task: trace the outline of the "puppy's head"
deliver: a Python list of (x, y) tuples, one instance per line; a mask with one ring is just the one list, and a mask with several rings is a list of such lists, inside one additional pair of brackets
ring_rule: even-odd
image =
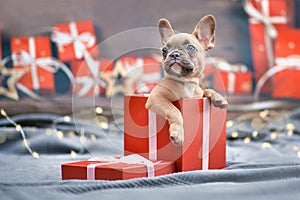
[(209, 49), (214, 48), (215, 38), (215, 29), (216, 25), (215, 18), (211, 15), (207, 15), (200, 20), (195, 27), (194, 31), (190, 34), (186, 33), (175, 33), (169, 21), (165, 19), (160, 19), (158, 25), (162, 43), (163, 64), (165, 73), (165, 76), (172, 76), (182, 80), (189, 80), (190, 78), (197, 77), (202, 73), (204, 65), (204, 60), (205, 52)]

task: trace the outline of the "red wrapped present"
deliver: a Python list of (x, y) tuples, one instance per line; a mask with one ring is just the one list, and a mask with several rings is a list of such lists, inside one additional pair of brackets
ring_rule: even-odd
[(106, 84), (101, 78), (101, 74), (110, 72), (113, 69), (114, 65), (114, 61), (109, 59), (97, 59), (94, 67), (94, 64), (90, 65), (85, 61), (72, 61), (71, 64), (71, 69), (73, 74), (75, 78), (75, 85), (73, 85), (73, 93), (74, 93), (79, 96), (91, 96), (95, 95), (97, 96), (100, 94), (105, 94)]
[[(246, 12), (250, 15), (249, 22), (249, 28), (251, 40), (251, 47), (255, 76), (256, 80), (260, 79), (263, 74), (271, 67), (274, 65), (274, 40), (279, 33), (280, 36), (282, 30), (288, 28), (287, 24), (289, 23), (287, 15), (288, 11), (287, 0), (276, 0), (272, 1), (268, 0), (246, 0), (244, 5)], [(265, 93), (271, 91), (271, 86), (272, 85), (268, 84), (261, 90)]]
[(129, 179), (147, 177), (151, 177), (169, 174), (174, 172), (174, 163), (166, 161), (151, 161), (146, 159), (141, 156), (135, 154), (119, 158), (117, 157), (105, 157), (97, 159), (97, 161), (85, 161), (68, 163), (62, 164), (62, 180), (72, 179), (95, 180), (125, 180)]
[(217, 91), (224, 92), (225, 92), (230, 95), (233, 94), (248, 94), (252, 93), (252, 76), (251, 72), (232, 72), (220, 71), (221, 80), (215, 76), (214, 79), (214, 87)]
[(180, 146), (175, 145), (170, 141), (169, 134), (169, 125), (167, 121), (161, 117), (146, 109), (145, 106), (147, 99), (146, 95), (137, 94), (135, 95), (125, 95), (124, 100), (124, 151), (125, 155), (136, 153), (150, 159), (160, 159), (175, 162), (175, 171), (181, 171), (215, 169), (225, 168), (226, 164), (226, 128), (225, 124), (226, 118), (226, 111), (212, 106), (209, 99), (205, 98), (181, 99), (173, 104), (182, 112), (185, 137), (184, 145)]
[(49, 37), (11, 37), (11, 48), (14, 67), (15, 69), (21, 68), (28, 67), (30, 68), (17, 83), (30, 90), (38, 91), (45, 94), (54, 94), (55, 87), (54, 84), (54, 69), (50, 64), (49, 59), (51, 56), (50, 40)]
[(95, 58), (98, 57), (99, 52), (97, 48), (96, 38), (94, 29), (92, 21), (79, 21), (61, 24), (54, 25), (53, 29), (52, 40), (57, 44), (58, 50), (58, 56), (61, 61), (69, 61), (79, 59), (86, 59), (87, 56), (90, 55)]

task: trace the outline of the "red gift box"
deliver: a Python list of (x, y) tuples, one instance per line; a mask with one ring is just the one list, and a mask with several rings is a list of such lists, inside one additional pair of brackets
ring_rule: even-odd
[[(288, 28), (287, 24), (292, 22), (289, 21), (290, 18), (286, 15), (289, 13), (288, 8), (289, 8), (287, 0), (277, 0), (273, 1), (267, 0), (246, 0), (247, 9), (246, 10), (250, 16), (249, 21), (249, 28), (251, 40), (251, 47), (255, 76), (256, 80), (259, 80), (262, 76), (269, 68), (273, 66), (274, 58), (274, 40), (276, 37), (276, 32), (280, 35), (282, 30)], [(265, 93), (271, 91), (271, 84), (266, 84), (262, 91)], [(253, 8), (261, 14), (265, 20), (263, 21), (261, 17), (258, 17), (254, 14), (253, 16)], [(271, 24), (264, 23), (266, 22), (271, 22)]]
[(185, 137), (184, 145), (180, 146), (174, 145), (169, 138), (169, 125), (167, 121), (161, 117), (146, 109), (145, 106), (147, 99), (147, 95), (125, 95), (124, 100), (124, 149), (125, 155), (136, 153), (150, 159), (160, 159), (175, 162), (175, 171), (182, 171), (214, 169), (224, 168), (226, 165), (226, 128), (225, 124), (226, 118), (226, 110), (219, 109), (212, 106), (209, 99), (205, 98), (181, 99), (173, 104), (182, 112)]
[[(62, 164), (62, 180), (74, 179), (91, 180), (126, 180), (135, 178), (150, 177), (158, 176), (173, 173), (174, 171), (174, 163), (166, 161), (152, 161), (148, 160), (144, 161), (145, 158), (135, 157), (138, 155), (132, 155), (125, 157), (121, 158), (111, 157), (108, 160), (104, 158), (105, 161), (101, 161), (102, 159), (98, 159), (99, 161), (84, 161), (68, 163)], [(134, 160), (138, 160), (137, 162)]]
[[(72, 61), (71, 64), (71, 69), (73, 74), (75, 78), (75, 84), (73, 87), (73, 93), (80, 96), (91, 96), (95, 95), (97, 96), (100, 94), (105, 94), (106, 84), (103, 80), (99, 79), (101, 78), (101, 73), (108, 72), (109, 72), (113, 69), (114, 65), (114, 61), (109, 59), (97, 59), (96, 61), (97, 65), (97, 69), (93, 66), (89, 66), (86, 61)], [(94, 88), (97, 86), (98, 90)]]
[[(18, 68), (31, 67), (23, 76), (18, 82), (20, 84), (31, 90), (38, 91), (45, 94), (54, 94), (54, 88), (55, 90), (54, 81), (53, 68), (47, 64), (47, 59), (51, 57), (50, 41), (49, 37), (11, 37), (11, 50), (13, 53), (13, 60), (15, 57), (14, 64), (14, 68)], [(37, 65), (40, 63), (41, 65)]]
[(252, 76), (251, 72), (230, 72), (220, 71), (221, 81), (219, 77), (215, 76), (214, 77), (214, 86), (215, 90), (222, 92), (225, 92), (230, 95), (231, 94), (248, 94), (252, 93)]
[(94, 58), (98, 57), (99, 53), (97, 46), (95, 33), (92, 21), (86, 21), (79, 21), (61, 24), (55, 24), (53, 28), (54, 30), (52, 36), (52, 40), (57, 44), (58, 50), (58, 56), (61, 61), (69, 61), (78, 59), (82, 59), (86, 57), (86, 53), (90, 54)]

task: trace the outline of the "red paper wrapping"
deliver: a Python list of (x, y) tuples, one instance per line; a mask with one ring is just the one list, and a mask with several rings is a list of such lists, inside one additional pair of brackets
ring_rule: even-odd
[[(62, 180), (75, 179), (87, 180), (89, 175), (88, 174), (88, 166), (95, 164), (101, 164), (99, 166), (95, 166), (94, 170), (94, 180), (126, 180), (136, 178), (148, 177), (147, 168), (145, 164), (135, 164), (117, 163), (101, 165), (102, 161), (81, 161), (79, 162), (75, 162), (62, 164), (61, 168), (62, 170)], [(154, 165), (154, 176), (158, 176), (173, 173), (174, 171), (174, 163), (166, 161), (160, 161)]]
[[(31, 90), (39, 91), (40, 93), (47, 94), (54, 94), (55, 90), (54, 77), (53, 72), (42, 67), (31, 64), (29, 71), (24, 74), (24, 76), (17, 82)], [(31, 59), (47, 58), (51, 57), (50, 38), (46, 37), (11, 37), (11, 51), (17, 55), (21, 50), (27, 52)], [(14, 68), (23, 68), (28, 66), (22, 66), (14, 64)]]
[(220, 71), (220, 76), (221, 74), (222, 81), (221, 81), (215, 77), (214, 80), (214, 88), (218, 91), (222, 91), (225, 89), (227, 94), (248, 94), (252, 93), (252, 76), (251, 72), (228, 72)]
[[(259, 80), (264, 73), (273, 65), (274, 57), (274, 40), (275, 38), (268, 34), (268, 27), (259, 20), (258, 20), (253, 17), (249, 17), (249, 28), (251, 40), (251, 47), (254, 70), (255, 79)], [(287, 24), (290, 23), (287, 16), (288, 11), (287, 0), (249, 0), (254, 7), (261, 13), (269, 18), (276, 30), (278, 35), (280, 35), (282, 30), (284, 30), (288, 27)], [(269, 93), (271, 90), (271, 86), (268, 82), (261, 92), (265, 93)]]
[(85, 58), (84, 51), (86, 50), (91, 56), (95, 58), (99, 56), (99, 51), (97, 48), (96, 38), (94, 28), (92, 21), (87, 20), (85, 21), (79, 21), (54, 25), (54, 33), (51, 39), (57, 44), (58, 48), (58, 56), (61, 61), (70, 61), (78, 59), (82, 59)]
[(195, 99), (181, 99), (173, 104), (180, 109), (183, 117), (184, 130), (185, 134), (185, 140), (183, 146), (177, 146), (172, 143), (169, 138), (169, 125), (167, 121), (161, 117), (156, 115), (144, 107), (148, 97), (144, 95), (125, 95), (124, 100), (124, 149), (125, 155), (136, 153), (151, 159), (160, 159), (175, 162), (175, 172), (183, 171), (213, 169), (218, 169), (226, 167), (226, 128), (225, 124), (226, 118), (226, 110), (222, 110), (211, 106), (209, 99), (205, 98)]
[[(99, 64), (98, 72), (93, 75), (92, 71), (89, 67), (85, 61), (72, 61), (71, 64), (71, 69), (73, 74), (75, 78), (76, 85), (73, 89), (73, 93), (77, 94), (83, 94), (80, 96), (89, 96), (105, 94), (106, 84), (103, 80), (100, 79), (101, 73), (108, 72), (112, 70), (114, 66), (114, 61), (109, 59), (96, 59)], [(98, 91), (95, 91), (95, 86), (99, 87)], [(85, 90), (84, 87), (88, 87)]]

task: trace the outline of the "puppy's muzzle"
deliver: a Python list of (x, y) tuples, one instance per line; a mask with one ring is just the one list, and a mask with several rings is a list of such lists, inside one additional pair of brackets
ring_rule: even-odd
[(177, 51), (173, 51), (170, 55), (171, 58), (175, 60), (178, 60), (180, 57), (180, 53)]

